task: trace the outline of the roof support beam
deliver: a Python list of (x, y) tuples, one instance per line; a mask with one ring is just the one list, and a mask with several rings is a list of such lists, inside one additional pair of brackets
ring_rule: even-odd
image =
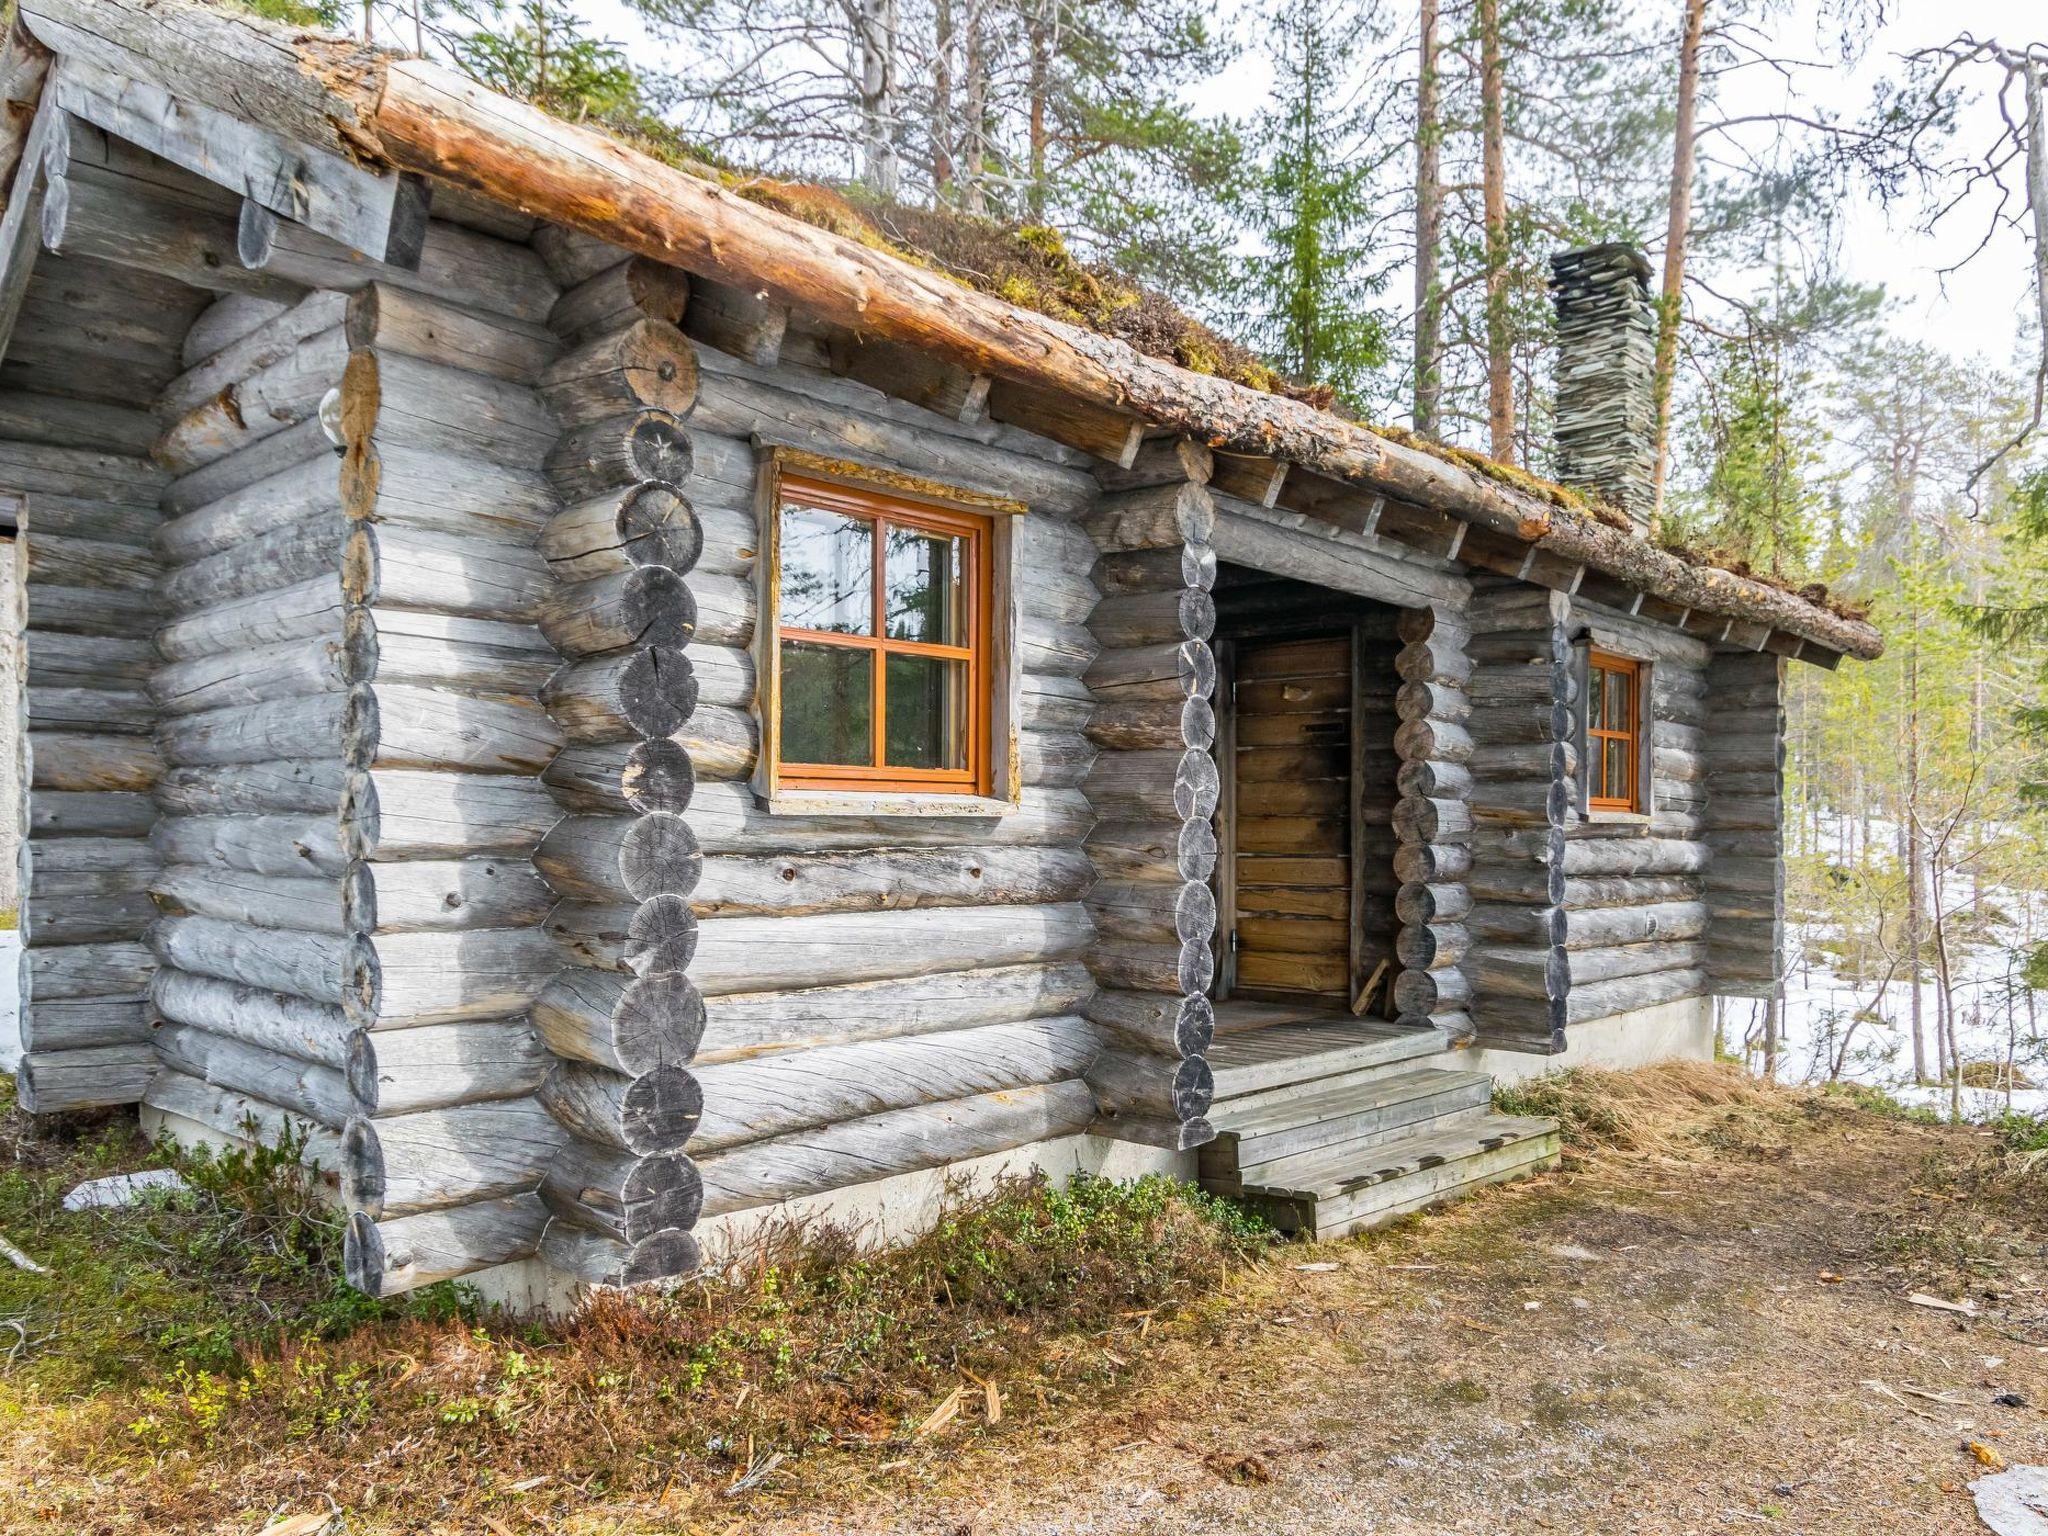
[(1082, 451), (1120, 469), (1129, 469), (1145, 437), (1146, 423), (1128, 413), (1101, 409), (1071, 396), (998, 378), (993, 383), (987, 396), (990, 417)]
[(125, 76), (76, 56), (59, 63), (54, 86), (64, 110), (230, 191), (274, 216), (290, 219), (374, 259), (410, 271), (418, 266), (425, 239), (429, 199), (425, 182), (418, 175), (370, 170), (197, 102), (181, 99), (158, 84)]

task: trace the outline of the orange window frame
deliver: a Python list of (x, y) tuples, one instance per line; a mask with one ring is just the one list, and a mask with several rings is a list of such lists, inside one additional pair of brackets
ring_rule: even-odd
[[(993, 525), (987, 517), (887, 493), (787, 475), (779, 476), (774, 501), (778, 558), (774, 576), (777, 599), (776, 779), (796, 787), (821, 790), (898, 791), (984, 795), (990, 794), (992, 692), (989, 684)], [(780, 558), (783, 512), (792, 505), (835, 513), (871, 524), (871, 635), (857, 635), (787, 626), (780, 624)], [(871, 674), (872, 761), (865, 765), (796, 763), (781, 757), (781, 646), (787, 640), (866, 651), (874, 656)], [(963, 646), (891, 639), (886, 636), (885, 529), (894, 526), (963, 538), (967, 578), (965, 584), (967, 644)], [(967, 668), (966, 766), (958, 769), (917, 769), (887, 764), (887, 656), (894, 654), (963, 661)]]
[[(1634, 659), (1596, 650), (1589, 652), (1587, 719), (1589, 807), (1598, 810), (1633, 812), (1640, 810), (1639, 786), (1641, 734), (1641, 663)], [(1603, 673), (1627, 677), (1627, 722), (1624, 728), (1595, 724), (1595, 702), (1599, 700), (1599, 715), (1604, 718), (1605, 685)], [(1623, 742), (1624, 781), (1619, 794), (1606, 780), (1607, 744), (1610, 740)]]

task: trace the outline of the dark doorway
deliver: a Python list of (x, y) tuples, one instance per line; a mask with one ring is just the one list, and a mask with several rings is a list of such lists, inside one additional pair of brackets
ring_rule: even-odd
[(1392, 1015), (1395, 938), (1392, 811), (1396, 797), (1395, 608), (1291, 580), (1226, 565), (1217, 581), (1218, 763), (1222, 787), (1218, 815), (1219, 998), (1306, 1004), (1357, 1015)]

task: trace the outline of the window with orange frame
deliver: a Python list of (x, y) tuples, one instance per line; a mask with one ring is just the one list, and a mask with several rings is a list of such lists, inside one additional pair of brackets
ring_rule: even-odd
[(1588, 655), (1587, 740), (1588, 807), (1593, 810), (1636, 812), (1642, 808), (1639, 786), (1642, 663), (1595, 649)]
[(777, 779), (803, 789), (988, 794), (990, 778), (989, 608), (992, 531), (989, 518), (908, 498), (785, 475), (777, 497)]

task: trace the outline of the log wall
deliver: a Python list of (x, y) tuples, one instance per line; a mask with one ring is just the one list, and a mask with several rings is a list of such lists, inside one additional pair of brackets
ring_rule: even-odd
[(1098, 877), (1088, 903), (1098, 935), (1086, 959), (1099, 988), (1086, 1010), (1105, 1038), (1089, 1079), (1109, 1133), (1185, 1151), (1214, 1138), (1207, 1118), (1215, 1083), (1205, 1056), (1214, 1034), (1213, 985), (1218, 908), (1211, 884), (1217, 862), (1216, 812), (1221, 781), (1215, 758), (1217, 665), (1209, 643), (1215, 627), (1215, 506), (1206, 485), (1212, 468), (1206, 451), (1167, 443), (1148, 446), (1131, 470), (1114, 475), (1084, 525), (1099, 553), (1093, 580), (1103, 597), (1089, 621), (1102, 646), (1084, 677), (1097, 702), (1088, 733), (1099, 752), (1082, 787), (1099, 818), (1085, 846)]
[(1694, 699), (1704, 727), (1697, 757), (1712, 791), (1706, 800), (1704, 841), (1711, 853), (1704, 884), (1706, 912), (1706, 969), (1713, 993), (1768, 998), (1782, 983), (1784, 964), (1783, 768), (1785, 747), (1784, 661), (1769, 654), (1717, 654), (1704, 672), (1704, 697)]

